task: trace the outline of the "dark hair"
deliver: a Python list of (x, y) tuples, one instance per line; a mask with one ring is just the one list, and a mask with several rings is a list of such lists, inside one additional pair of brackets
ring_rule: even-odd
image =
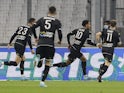
[(89, 22), (89, 20), (83, 20), (82, 22), (82, 26), (86, 26)]
[(31, 23), (35, 21), (35, 18), (30, 18), (29, 20), (28, 18), (28, 23)]
[(107, 19), (105, 22), (104, 20), (104, 25), (106, 23), (108, 26), (110, 23), (109, 19), (108, 21)]
[(117, 23), (115, 22), (117, 21), (111, 21), (110, 24), (112, 27), (115, 27)]
[(56, 13), (56, 8), (54, 6), (50, 6), (52, 7), (49, 7), (49, 13), (53, 14)]

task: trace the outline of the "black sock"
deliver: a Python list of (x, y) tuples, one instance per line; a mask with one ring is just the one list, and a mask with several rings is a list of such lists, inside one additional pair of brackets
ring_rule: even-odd
[(53, 64), (53, 66), (62, 67), (66, 67), (68, 65), (64, 62), (60, 62), (62, 63)]
[(5, 60), (4, 65), (13, 66), (17, 66), (17, 63), (14, 61), (9, 61), (11, 62), (6, 61)]
[(22, 76), (24, 73), (24, 61), (21, 61), (20, 66), (20, 70)]
[(42, 67), (42, 61), (39, 61), (37, 66), (38, 68)]
[(82, 64), (83, 75), (86, 75), (86, 62), (82, 62), (81, 64)]
[(46, 81), (45, 80), (47, 77), (49, 70), (50, 66), (45, 65), (45, 68), (42, 75), (42, 81)]
[(100, 64), (99, 75), (101, 76), (107, 71), (108, 67), (107, 65), (103, 64), (101, 66)]

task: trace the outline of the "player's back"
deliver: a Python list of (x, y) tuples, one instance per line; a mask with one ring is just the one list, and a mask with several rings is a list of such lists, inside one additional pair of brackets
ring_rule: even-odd
[(111, 46), (116, 47), (118, 42), (119, 42), (119, 36), (117, 32), (117, 31), (109, 29), (107, 30), (103, 30), (102, 35), (103, 46), (105, 44), (107, 44), (108, 47), (113, 47)]
[(16, 42), (16, 43), (20, 43), (24, 45), (26, 45), (28, 36), (31, 35), (30, 31), (30, 27), (26, 26), (22, 26), (18, 27), (18, 28), (16, 32), (17, 37)]
[(54, 17), (48, 16), (47, 17), (43, 17), (39, 20), (38, 21), (36, 25), (40, 26), (40, 30), (39, 39), (38, 45), (42, 45), (41, 44), (44, 46), (54, 46), (54, 39), (55, 31), (59, 29), (60, 27), (61, 29), (61, 24), (59, 20)]
[(80, 28), (73, 31), (74, 34), (75, 32), (75, 40), (73, 45), (77, 48), (79, 48), (80, 51), (80, 49), (84, 44), (86, 40), (89, 36), (89, 30), (84, 28)]

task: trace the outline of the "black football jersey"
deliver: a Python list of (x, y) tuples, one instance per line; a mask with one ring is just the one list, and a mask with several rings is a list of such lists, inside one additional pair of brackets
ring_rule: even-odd
[(80, 28), (81, 29), (76, 29), (69, 33), (68, 32), (67, 39), (69, 45), (70, 43), (70, 39), (69, 39), (72, 34), (73, 36), (74, 34), (75, 38), (74, 42), (72, 46), (76, 47), (75, 48), (80, 50), (81, 48), (84, 44), (87, 39), (88, 37), (89, 39), (89, 30), (88, 29)]
[[(105, 44), (109, 44), (107, 45), (111, 47), (112, 46), (112, 47), (116, 47), (118, 43), (120, 40), (119, 41), (119, 36), (117, 31), (114, 31), (110, 29), (106, 29), (108, 30), (103, 30), (102, 33), (102, 38), (103, 46)], [(110, 45), (111, 45), (111, 46), (110, 46)]]
[(23, 46), (26, 46), (27, 42), (30, 43), (29, 46), (32, 47), (31, 44), (31, 33), (30, 29), (31, 31), (30, 27), (26, 26), (22, 26), (18, 27), (18, 28), (16, 32), (15, 32), (11, 38), (9, 43), (11, 43), (16, 36), (16, 40), (15, 43), (17, 43)]
[(39, 19), (33, 27), (34, 28), (36, 28), (40, 26), (39, 40), (38, 45), (39, 46), (48, 46), (53, 47), (54, 45), (54, 38), (55, 32), (57, 29), (59, 37), (59, 38), (61, 42), (62, 37), (61, 28), (61, 24), (59, 20), (53, 17), (47, 16), (48, 17), (43, 17)]

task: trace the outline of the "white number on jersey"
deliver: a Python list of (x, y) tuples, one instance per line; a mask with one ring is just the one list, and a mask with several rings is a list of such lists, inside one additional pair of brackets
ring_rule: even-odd
[(107, 41), (110, 42), (112, 41), (112, 33), (107, 33)]
[(82, 35), (83, 35), (83, 31), (77, 31), (76, 37), (77, 39), (81, 39)]
[(26, 35), (28, 30), (28, 28), (20, 27), (19, 28), (18, 34), (21, 35)]
[(45, 29), (47, 29), (47, 30), (51, 28), (51, 20), (45, 20), (45, 27), (44, 25)]

